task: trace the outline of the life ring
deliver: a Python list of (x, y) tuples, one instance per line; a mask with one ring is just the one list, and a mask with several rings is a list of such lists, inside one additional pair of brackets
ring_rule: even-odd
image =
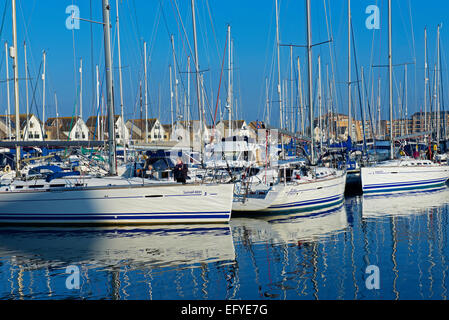
[(9, 164), (8, 164), (3, 168), (3, 172), (8, 173), (11, 171), (11, 168)]

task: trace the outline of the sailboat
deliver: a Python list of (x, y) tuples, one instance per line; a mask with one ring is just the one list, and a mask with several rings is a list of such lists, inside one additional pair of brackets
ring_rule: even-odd
[(390, 130), (390, 160), (385, 161), (371, 167), (365, 167), (361, 168), (362, 189), (364, 194), (383, 194), (407, 192), (421, 190), (429, 191), (444, 188), (446, 182), (449, 178), (449, 166), (427, 160), (419, 160), (410, 158), (394, 159), (393, 119), (393, 102), (392, 79), (392, 57), (391, 32), (392, 28), (391, 21), (391, 0), (388, 3), (389, 35), (389, 60), (388, 64), (389, 68), (389, 84)]
[(313, 211), (327, 210), (340, 207), (343, 203), (346, 180), (346, 171), (316, 166), (314, 159), (314, 133), (312, 83), (312, 69), (310, 13), (310, 0), (307, 0), (307, 38), (309, 95), (311, 137), (311, 155), (310, 166), (304, 166), (299, 162), (295, 164), (284, 164), (276, 168), (269, 168), (276, 173), (271, 175), (277, 180), (271, 181), (261, 179), (265, 173), (261, 171), (258, 176), (249, 177), (236, 184), (236, 188), (233, 206), (233, 211), (269, 214), (278, 213), (294, 213), (308, 215)]
[[(107, 95), (109, 138), (109, 175), (104, 177), (67, 179), (60, 177), (24, 182), (17, 178), (12, 183), (0, 186), (0, 223), (41, 224), (122, 224), (181, 223), (221, 223), (230, 221), (234, 185), (230, 184), (210, 184), (163, 182), (153, 181), (144, 178), (117, 176), (115, 156), (115, 136), (112, 78), (112, 61), (111, 63), (109, 0), (102, 0)], [(15, 88), (16, 114), (18, 114), (17, 47), (15, 43)], [(16, 40), (15, 17), (15, 0), (13, 0), (13, 27), (14, 41)], [(20, 148), (17, 148), (16, 167), (19, 171)]]

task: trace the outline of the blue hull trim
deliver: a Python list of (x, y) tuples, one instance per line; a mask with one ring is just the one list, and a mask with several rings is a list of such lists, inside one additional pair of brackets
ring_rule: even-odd
[(373, 184), (364, 186), (363, 189), (372, 189), (389, 187), (393, 187), (410, 186), (427, 184), (434, 183), (444, 183), (448, 179), (444, 178), (439, 178), (441, 179), (424, 180), (420, 181), (415, 181), (400, 183), (393, 183)]
[(311, 205), (322, 204), (329, 202), (332, 202), (337, 200), (342, 199), (342, 196), (331, 196), (333, 197), (322, 198), (298, 202), (290, 203), (282, 205), (270, 206), (269, 209), (280, 209), (284, 208), (301, 207), (307, 206)]

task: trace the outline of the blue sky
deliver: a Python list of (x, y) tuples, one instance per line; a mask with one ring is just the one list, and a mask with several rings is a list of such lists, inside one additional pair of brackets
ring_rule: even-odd
[[(38, 80), (33, 101), (33, 91), (41, 63), (43, 50), (47, 51), (46, 117), (55, 116), (54, 92), (57, 94), (59, 114), (63, 116), (73, 116), (79, 108), (79, 62), (83, 58), (83, 118), (96, 114), (95, 85), (92, 81), (94, 66), (99, 64), (101, 81), (104, 77), (104, 55), (102, 26), (82, 21), (79, 30), (67, 30), (65, 23), (67, 18), (66, 7), (73, 4), (80, 8), (80, 18), (102, 21), (101, 1), (89, 0), (17, 0), (19, 76), (24, 78), (23, 41), (27, 42), (28, 60), (32, 81), (29, 91), (31, 112), (42, 116), (42, 81)], [(196, 0), (197, 14), (200, 70), (204, 70), (204, 84), (207, 94), (206, 115), (209, 123), (215, 110), (227, 25), (231, 24), (234, 47), (234, 93), (237, 117), (249, 120), (263, 120), (265, 116), (265, 78), (270, 82), (269, 94), (272, 124), (277, 126), (279, 119), (276, 90), (277, 74), (275, 55), (275, 21), (274, 0), (252, 1)], [(187, 58), (193, 45), (190, 0), (119, 0), (125, 118), (140, 118), (139, 83), (143, 78), (143, 40), (148, 43), (149, 116), (160, 117), (165, 124), (170, 121), (169, 65), (173, 63), (170, 35), (174, 35), (178, 71), (187, 72)], [(429, 66), (436, 64), (436, 30), (438, 23), (442, 23), (441, 36), (442, 70), (447, 69), (446, 51), (449, 4), (441, 0), (393, 0), (393, 63), (417, 62), (408, 66), (408, 114), (419, 111), (423, 103), (424, 27), (428, 29)], [(335, 78), (336, 95), (333, 101), (338, 111), (347, 112), (347, 0), (312, 0), (312, 43), (329, 40), (328, 26), (333, 35), (333, 56), (331, 60), (328, 44), (313, 47), (314, 95), (316, 91), (317, 55), (321, 55), (323, 86), (326, 81), (326, 65)], [(352, 0), (352, 12), (359, 71), (364, 67), (369, 92), (374, 79), (374, 95), (377, 96), (377, 78), (381, 77), (382, 118), (387, 118), (388, 112), (387, 68), (370, 68), (371, 64), (387, 64), (387, 0)], [(280, 43), (302, 45), (306, 43), (305, 0), (280, 0)], [(8, 0), (1, 38), (0, 79), (6, 79), (4, 41), (12, 42), (11, 4)], [(112, 35), (116, 110), (119, 111), (116, 27), (116, 1), (111, 0)], [(380, 8), (380, 30), (369, 30), (365, 27), (366, 7), (375, 4)], [(281, 79), (290, 79), (290, 60), (288, 47), (281, 47)], [(404, 67), (394, 67), (394, 105), (398, 103), (399, 81), (404, 86)], [(307, 79), (305, 48), (294, 48), (293, 58), (299, 57), (303, 81)], [(194, 77), (191, 81), (191, 115), (197, 119), (197, 109)], [(187, 74), (182, 72), (179, 76), (179, 97), (184, 96), (187, 90)], [(6, 83), (2, 81), (0, 90), (1, 114), (6, 112)], [(220, 97), (222, 106), (226, 102), (227, 76), (226, 69), (222, 79)], [(20, 110), (25, 113), (25, 81), (20, 80)], [(0, 15), (4, 12), (6, 0), (1, 0)], [(10, 78), (12, 75), (12, 64), (9, 58)], [(449, 82), (444, 74), (443, 85)], [(352, 78), (356, 78), (354, 64)], [(449, 101), (444, 90), (444, 101)]]

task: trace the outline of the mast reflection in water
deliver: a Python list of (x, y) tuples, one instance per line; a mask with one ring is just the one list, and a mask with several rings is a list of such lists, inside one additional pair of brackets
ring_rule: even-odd
[[(234, 216), (229, 225), (160, 226), (112, 228), (0, 227), (0, 298), (5, 299), (199, 299), (443, 299), (447, 299), (449, 250), (448, 239), (449, 189), (435, 192), (386, 197), (349, 197), (340, 209), (304, 217), (292, 215), (255, 217)], [(369, 265), (379, 266), (380, 289), (369, 290), (365, 283), (369, 274), (364, 272)], [(80, 289), (67, 289), (67, 266), (78, 266), (80, 274)]]

